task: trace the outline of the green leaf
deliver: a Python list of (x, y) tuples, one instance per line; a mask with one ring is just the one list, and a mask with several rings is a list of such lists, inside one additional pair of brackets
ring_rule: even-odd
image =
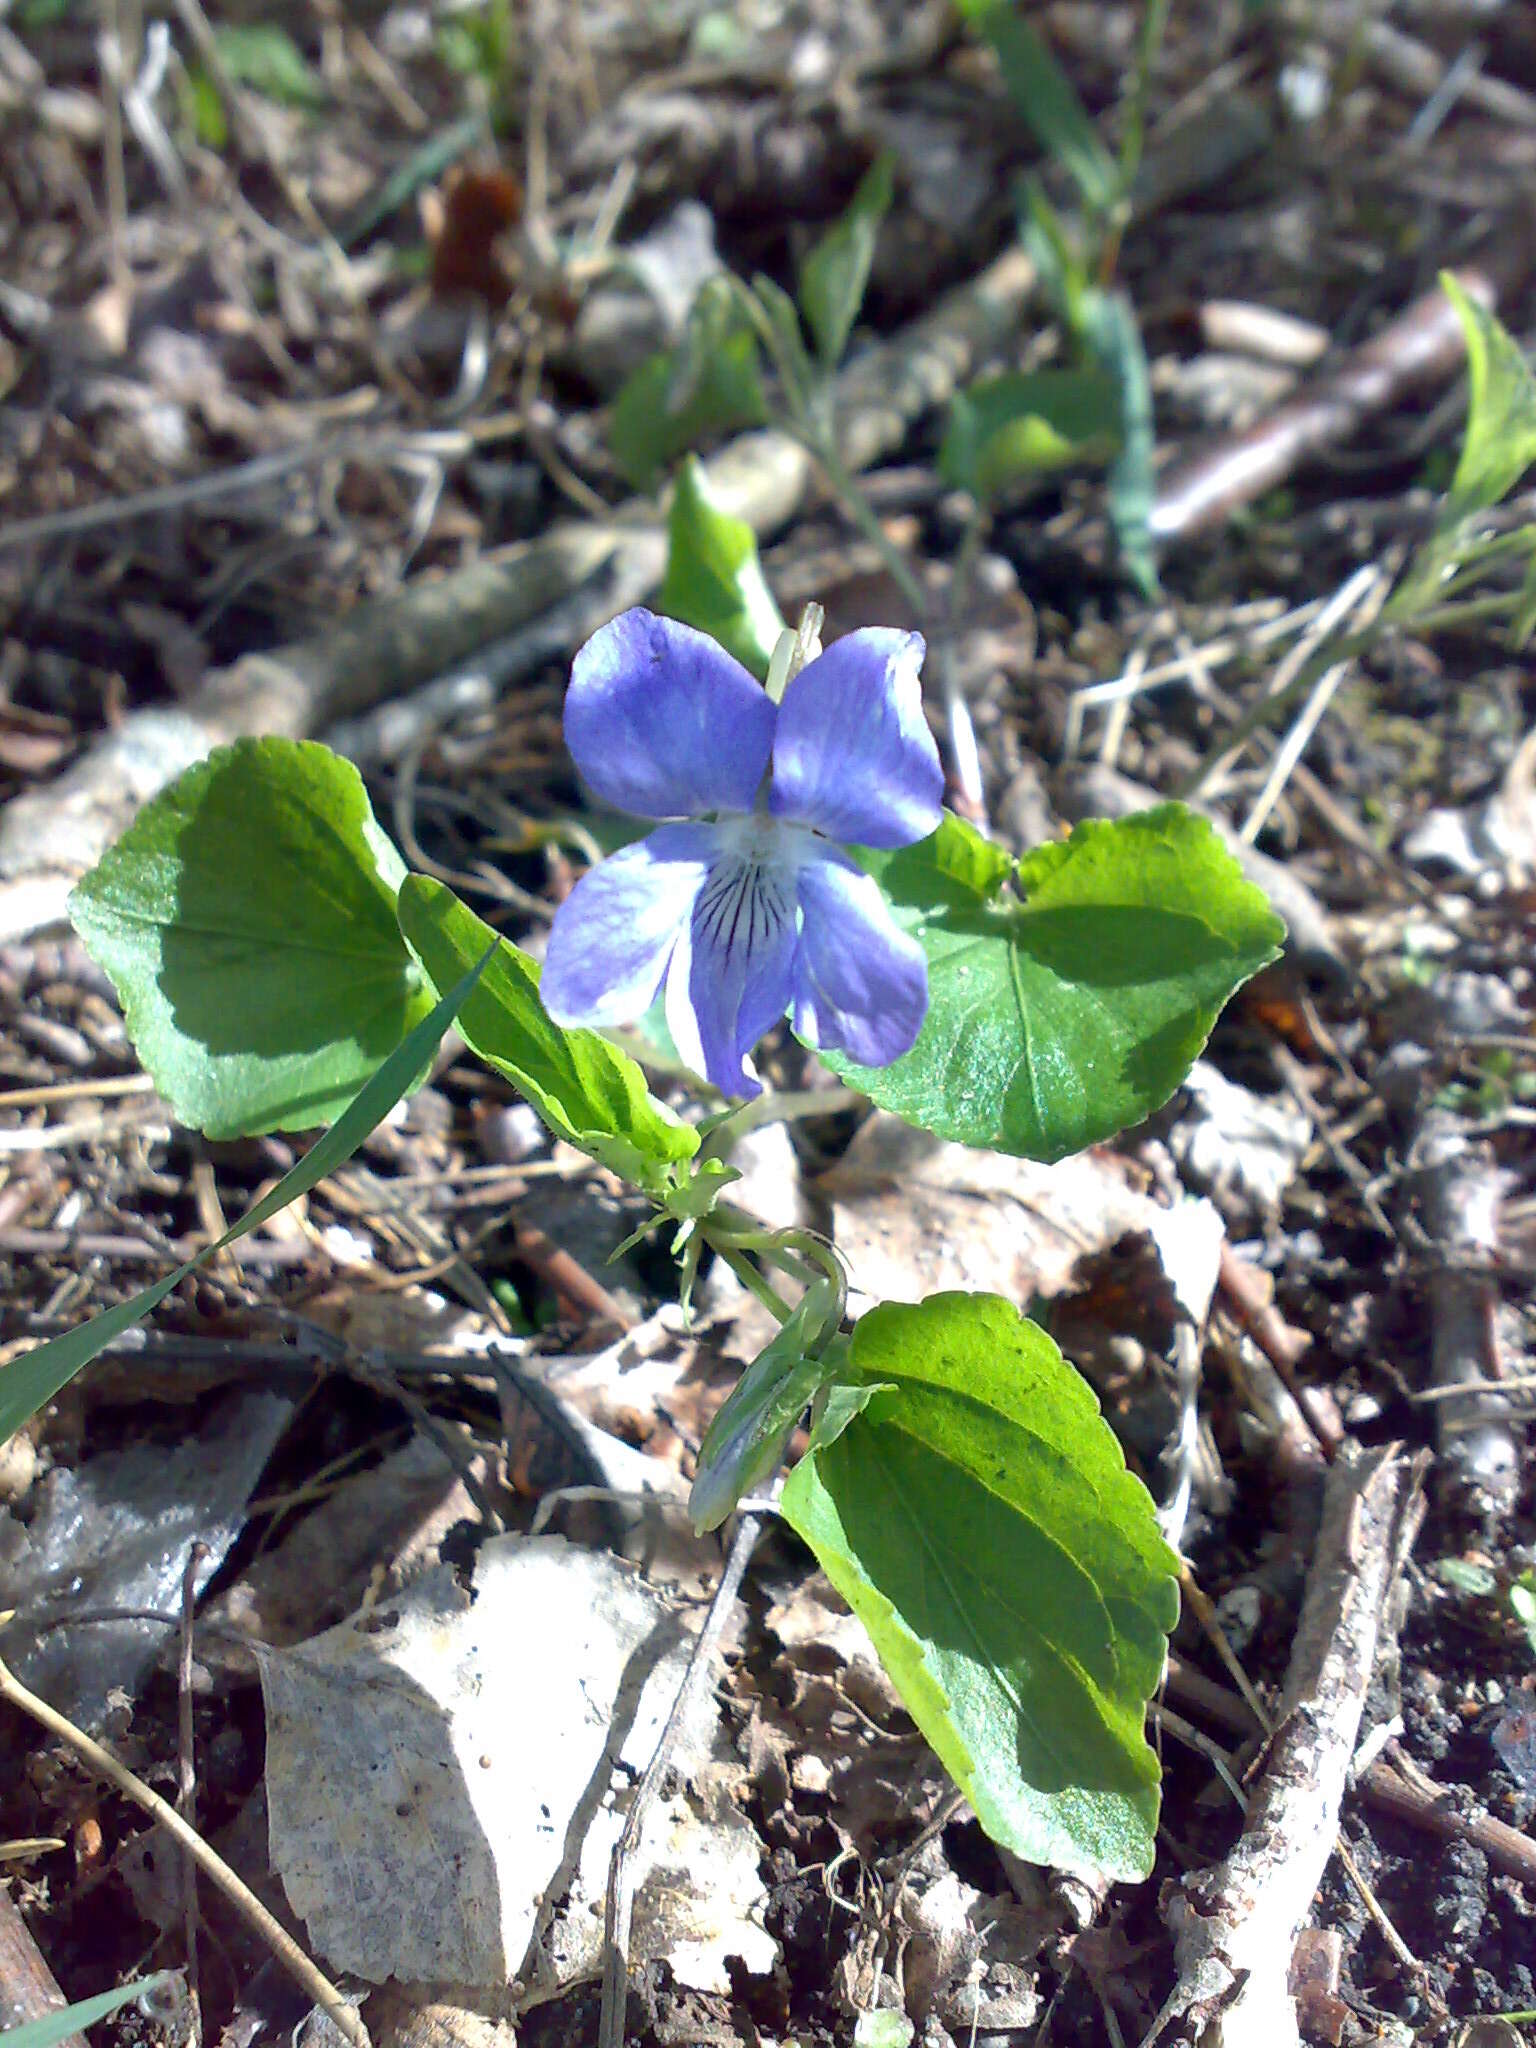
[(1508, 1596), (1510, 1607), (1516, 1619), (1526, 1634), (1532, 1653), (1536, 1655), (1536, 1572), (1528, 1570), (1520, 1575), (1510, 1586)]
[(716, 278), (700, 289), (678, 348), (654, 353), (633, 372), (614, 399), (609, 421), (609, 447), (624, 477), (637, 488), (649, 490), (675, 457), (724, 432), (764, 423), (768, 414), (759, 369), (758, 341), (743, 310), (735, 281)]
[(1039, 35), (1010, 0), (959, 0), (959, 11), (970, 26), (994, 47), (1010, 97), (1036, 140), (1072, 176), (1089, 211), (1105, 214), (1120, 200), (1122, 188), (1119, 169), (1100, 139), (1072, 84)]
[(548, 1015), (538, 997), (538, 964), (468, 910), (444, 884), (413, 874), (401, 889), (397, 911), (402, 935), (427, 975), (439, 987), (449, 984), (493, 942), (497, 945), (481, 982), (464, 1005), (457, 1027), (472, 1051), (512, 1082), (558, 1135), (641, 1187), (660, 1193), (670, 1179), (669, 1167), (697, 1151), (698, 1133), (650, 1095), (641, 1067), (592, 1030), (562, 1030)]
[(64, 2007), (43, 2017), (0, 2032), (0, 2041), (7, 2048), (54, 2048), (56, 2044), (109, 2016), (133, 1999), (156, 1991), (172, 1974), (163, 1972)]
[(1084, 337), (1084, 306), (1098, 287), (1094, 284), (1086, 238), (1077, 223), (1069, 223), (1050, 202), (1038, 178), (1030, 177), (1022, 183), (1019, 225), (1020, 238), (1039, 274), (1043, 296), (1058, 312), (1069, 335), (1079, 343)]
[(328, 95), (321, 80), (287, 31), (273, 22), (226, 23), (213, 31), (222, 68), (232, 82), (247, 86), (265, 98), (288, 106), (317, 110), (328, 105)]
[(879, 1104), (921, 1127), (968, 1144), (1050, 1161), (1081, 1149), (1151, 1114), (1183, 1080), (1228, 996), (1278, 953), (1285, 929), (1204, 820), (1175, 804), (1120, 820), (1082, 823), (1067, 841), (1041, 846), (1018, 866), (1023, 903), (991, 898), (959, 877), (963, 862), (952, 818), (916, 847), (864, 856), (902, 922), (923, 943), (929, 967), (929, 1010), (913, 1049), (887, 1068), (862, 1067), (827, 1052), (825, 1062)]
[(483, 957), (446, 993), (374, 1073), (346, 1109), (297, 1164), (223, 1236), (149, 1288), (90, 1321), (19, 1356), (0, 1369), (0, 1444), (57, 1394), (63, 1386), (113, 1340), (145, 1317), (186, 1277), (214, 1255), (280, 1211), (345, 1162), (418, 1079), (486, 963)]
[(929, 851), (914, 873), (914, 886), (921, 892), (921, 873), (931, 872), (935, 887), (922, 899), (940, 907), (952, 899), (951, 883), (973, 897), (991, 898), (997, 895), (1014, 871), (1014, 861), (1006, 848), (985, 838), (974, 826), (951, 813), (944, 813), (939, 829), (923, 844)]
[[(1536, 631), (1536, 546), (1533, 546), (1514, 613), (1511, 619), (1508, 635), (1508, 643), (1514, 651), (1523, 649)], [(1531, 536), (1536, 542), (1536, 530)]]
[(998, 1296), (942, 1294), (917, 1305), (884, 1304), (863, 1317), (852, 1336), (849, 1376), (880, 1388), (831, 1445), (816, 1443), (786, 1481), (781, 1508), (865, 1626), (910, 1712), (993, 1839), (1031, 1862), (1118, 1879), (1144, 1878), (1153, 1864), (1159, 1769), (1143, 1733), (1145, 1704), (1161, 1680), (1168, 1634), (1177, 1619), (1177, 1561), (1160, 1539), (1150, 1496), (1131, 1474), (1089, 1388), (1045, 1334)]
[(846, 211), (809, 252), (800, 271), (798, 294), (800, 307), (815, 340), (823, 368), (833, 370), (841, 360), (865, 296), (879, 229), (893, 198), (893, 158), (883, 153), (862, 179)]
[(1006, 373), (978, 381), (952, 399), (948, 428), (939, 452), (938, 468), (945, 481), (988, 503), (1025, 480), (1068, 467), (1078, 467), (1107, 458), (1118, 445), (1120, 404), (1117, 383), (1104, 371), (1045, 370), (1031, 373)]
[(690, 455), (679, 472), (668, 517), (669, 550), (665, 577), (656, 602), (659, 612), (700, 629), (719, 642), (761, 680), (785, 624), (763, 574), (754, 533), (747, 523), (723, 511), (712, 495), (699, 459)]
[(817, 1276), (786, 1321), (747, 1368), (707, 1430), (700, 1449), (689, 1505), (696, 1532), (717, 1528), (744, 1497), (769, 1477), (780, 1463), (794, 1427), (818, 1391), (836, 1370), (837, 1357), (825, 1355), (828, 1319), (840, 1313), (842, 1296), (829, 1277)]
[(1462, 451), (1438, 525), (1442, 532), (1501, 501), (1536, 460), (1536, 380), (1518, 345), (1492, 312), (1469, 296), (1452, 273), (1441, 273), (1440, 284), (1456, 311), (1465, 333), (1469, 381), (1469, 413)]
[[(1489, 543), (1479, 535), (1480, 515), (1504, 498), (1536, 459), (1536, 380), (1519, 347), (1491, 311), (1469, 296), (1452, 273), (1442, 273), (1440, 283), (1460, 319), (1466, 343), (1469, 384), (1468, 421), (1458, 464), (1431, 534), (1419, 547), (1382, 613), (1384, 621), (1411, 626), (1425, 608), (1442, 599), (1448, 580), (1473, 576)], [(1521, 592), (1514, 598), (1509, 629), (1510, 644), (1520, 648), (1536, 623), (1536, 564), (1534, 560)]]
[(393, 905), (406, 868), (377, 825), (357, 769), (319, 744), (271, 738), (239, 741), (195, 765), (153, 801), (71, 894), (70, 915), (93, 957), (113, 979), (140, 1060), (183, 1121), (215, 1138), (317, 1126), (337, 1116), (377, 1065), (430, 1009), (433, 999), (398, 933)]
[(184, 73), (183, 108), (197, 141), (210, 150), (221, 153), (229, 142), (229, 121), (223, 98), (211, 77), (203, 67), (193, 66)]
[(1497, 1577), (1490, 1566), (1453, 1557), (1445, 1557), (1435, 1561), (1430, 1568), (1432, 1575), (1454, 1591), (1469, 1596), (1486, 1597), (1497, 1589)]
[(1108, 505), (1121, 559), (1141, 595), (1152, 601), (1160, 593), (1149, 520), (1154, 496), (1155, 429), (1150, 378), (1143, 342), (1131, 303), (1124, 293), (1093, 290), (1084, 295), (1082, 310), (1086, 338), (1098, 361), (1112, 378), (1117, 391), (1120, 447), (1108, 473)]
[(805, 344), (795, 303), (773, 279), (757, 273), (750, 287), (764, 343), (783, 385), (790, 416), (801, 420), (815, 410), (813, 397), (817, 381)]
[(493, 95), (504, 95), (516, 42), (516, 29), (509, 0), (491, 0), (489, 5), (456, 10), (440, 19), (437, 38), (438, 53), (445, 65), (463, 75), (481, 80)]

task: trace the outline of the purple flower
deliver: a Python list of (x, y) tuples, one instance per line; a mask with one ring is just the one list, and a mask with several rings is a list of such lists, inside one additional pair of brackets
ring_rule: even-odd
[(918, 674), (925, 650), (920, 635), (876, 627), (838, 639), (791, 680), (779, 706), (735, 659), (699, 631), (635, 608), (603, 627), (577, 654), (565, 706), (565, 738), (582, 777), (603, 800), (631, 814), (671, 821), (588, 872), (555, 915), (540, 989), (548, 1013), (561, 1025), (610, 1025), (639, 1019), (665, 982), (667, 1023), (681, 1056), (726, 1094), (757, 1095), (761, 1086), (743, 1066), (745, 1055), (791, 1006), (797, 1034), (867, 1065), (887, 1065), (913, 1045), (927, 1007), (926, 960), (918, 944), (894, 925), (879, 887), (834, 840), (892, 849), (926, 837), (941, 821), (942, 770), (923, 712)]

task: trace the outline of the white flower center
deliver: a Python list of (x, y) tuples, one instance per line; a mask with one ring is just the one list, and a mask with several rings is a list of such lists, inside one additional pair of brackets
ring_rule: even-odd
[(806, 827), (788, 824), (761, 813), (723, 818), (713, 827), (717, 853), (695, 907), (696, 929), (719, 947), (726, 959), (748, 958), (771, 939), (776, 929), (796, 915), (796, 874), (813, 847), (816, 835)]

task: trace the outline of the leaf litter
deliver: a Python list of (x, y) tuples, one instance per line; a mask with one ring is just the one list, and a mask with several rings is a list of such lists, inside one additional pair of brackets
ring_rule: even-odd
[[(512, 1985), (514, 2008), (549, 1998), (600, 1973), (600, 1910), (627, 1786), (650, 1758), (687, 1659), (689, 1629), (680, 1604), (617, 1560), (550, 1538), (502, 1537), (481, 1546), (467, 1592), (449, 1567), (435, 1567), (400, 1595), (299, 1646), (257, 1649), (267, 1724), (266, 1782), (274, 1867), (320, 1954), (368, 1981), (451, 1982), (485, 1994)], [(759, 1918), (764, 1895), (753, 1830), (729, 1797), (742, 1769), (708, 1730), (691, 1750), (687, 1781), (641, 1836), (637, 1953), (667, 1958), (679, 1982), (700, 1990), (728, 1990), (727, 1955), (761, 1973), (777, 1953)]]
[[(1000, 73), (926, 9), (716, 12), (627, 42), (623, 12), (529, 41), (538, 90), (497, 46), (497, 8), (424, 41), (401, 9), (323, 40), (293, 20), (281, 59), (317, 119), (217, 21), (228, 139), (212, 139), (197, 48), (171, 27), (194, 97), (180, 127), (169, 82), (125, 140), (119, 213), (90, 38), (66, 9), (14, 9), (0, 50), (0, 100), (25, 125), (1, 196), (12, 256), (0, 302), (0, 1253), (5, 1337), (76, 1321), (217, 1236), (295, 1158), (285, 1139), (209, 1151), (134, 1082), (107, 985), (45, 926), (92, 842), (119, 829), (142, 795), (241, 722), (343, 718), (412, 866), (483, 881), (483, 907), (543, 905), (572, 879), (567, 848), (539, 831), (570, 816), (558, 717), (574, 645), (661, 574), (659, 523), (616, 540), (603, 516), (626, 501), (595, 408), (641, 354), (685, 327), (690, 284), (718, 264), (788, 282), (885, 150), (897, 160), (848, 379), (864, 381), (850, 448), (951, 629), (985, 797), (1028, 784), (1041, 814), (1022, 841), (1184, 789), (1226, 750), (1329, 594), (1432, 534), (1453, 470), (1463, 329), (1433, 286), (1444, 262), (1528, 337), (1528, 67), (1517, 13), (1426, 10), (1299, 39), (1279, 20), (1237, 30), (1172, 11), (1150, 92), (1153, 144), (1117, 264), (1150, 366), (1160, 457), (1151, 526), (1167, 601), (1150, 606), (1117, 590), (1092, 469), (998, 507), (982, 557), (1010, 593), (973, 631), (954, 557), (964, 528), (935, 468), (947, 373), (1036, 374), (1063, 365), (1061, 308), (1028, 298), (1007, 189), (1016, 170), (1071, 204), (1073, 152), (1045, 166), (1020, 132)], [(1240, 829), (1265, 797), (1272, 756), (1260, 735), (1201, 799), (1292, 927), (1283, 965), (1223, 1023), (1202, 1070), (1150, 1127), (1046, 1170), (912, 1139), (827, 1095), (825, 1113), (764, 1132), (749, 1204), (829, 1228), (865, 1295), (907, 1298), (969, 1284), (1039, 1309), (1090, 1376), (1123, 1441), (1166, 1504), (1187, 1491), (1182, 1546), (1225, 1634), (1190, 1596), (1159, 1718), (1167, 1837), (1156, 1881), (1086, 1903), (1068, 1885), (1003, 1864), (962, 1811), (834, 1596), (781, 1542), (755, 1561), (715, 1709), (678, 1754), (677, 1846), (642, 1889), (632, 2026), (647, 2040), (882, 2038), (921, 2027), (933, 2047), (1042, 2026), (1055, 2041), (1141, 2040), (1176, 1975), (1159, 1903), (1221, 1869), (1244, 1836), (1224, 1774), (1242, 1781), (1291, 1662), (1329, 1471), (1342, 1443), (1439, 1446), (1428, 1517), (1383, 1631), (1365, 1737), (1374, 1758), (1345, 1794), (1333, 1858), (1308, 1902), (1318, 1939), (1296, 1946), (1309, 2038), (1517, 2039), (1516, 2025), (1473, 2016), (1533, 2007), (1526, 1630), (1510, 1600), (1530, 1566), (1530, 676), (1520, 654), (1475, 618), (1448, 636), (1405, 629), (1357, 661), (1252, 845)], [(151, 1773), (176, 1774), (188, 1715), (200, 1823), (232, 1834), (289, 1768), (316, 1870), (366, 1822), (381, 1843), (389, 1806), (341, 1796), (329, 1828), (305, 1805), (332, 1734), (337, 1786), (356, 1785), (345, 1722), (292, 1711), (267, 1723), (245, 1661), (300, 1672), (317, 1642), (347, 1639), (349, 1685), (441, 1701), (428, 1718), (445, 1785), (503, 1750), (508, 1725), (462, 1755), (447, 1742), (466, 1677), (511, 1668), (508, 1703), (541, 1687), (540, 1658), (576, 1628), (465, 1645), (537, 1513), (638, 1561), (533, 1538), (563, 1584), (602, 1585), (642, 1642), (692, 1613), (718, 1566), (659, 1505), (762, 1332), (727, 1273), (701, 1276), (701, 1322), (685, 1329), (664, 1256), (603, 1273), (623, 1211), (599, 1169), (546, 1149), (508, 1163), (493, 1141), (510, 1093), (451, 1065), (369, 1147), (366, 1170), (311, 1190), (290, 1227), (253, 1233), (202, 1273), (139, 1347), (102, 1358), (2, 1466), (8, 1544), (56, 1564), (64, 1602), (155, 1613), (39, 1632), (41, 1582), (12, 1579), (17, 1632), (62, 1657), (60, 1684), (88, 1677), (114, 1744)], [(0, 1774), (8, 1894), (70, 1997), (187, 1951), (175, 1870), (116, 1798), (10, 1717)], [(766, 557), (773, 595), (836, 591), (853, 626), (901, 597), (875, 549), (805, 497), (808, 464), (771, 437), (706, 456), (722, 505), (778, 537)], [(377, 2038), (415, 2048), (586, 2038), (593, 1914), (528, 1966), (548, 1997), (385, 1984), (365, 2006)], [(1139, 25), (1128, 8), (1039, 10), (1038, 31), (1113, 145)], [(420, 278), (446, 278), (506, 92), (517, 198), (462, 273), (494, 283), (478, 307), (428, 300)], [(205, 2014), (269, 2026), (277, 2011), (242, 1932), (204, 1897)], [(154, 1583), (113, 1574), (134, 1546), (105, 1538), (116, 1460), (154, 1460), (128, 1492)], [(173, 1676), (190, 1501), (209, 1551), (184, 1685)], [(1221, 1213), (1215, 1293), (1204, 1224), (1153, 1253), (1202, 1187)], [(489, 597), (486, 560), (533, 535), (544, 565)], [(399, 1842), (422, 1852), (398, 1896), (453, 1897), (410, 1821)], [(1276, 352), (1261, 315), (1305, 328), (1306, 361)], [(407, 1680), (386, 1676), (379, 1636), (413, 1635)], [(1492, 535), (1528, 524), (1528, 497), (1483, 510)], [(1458, 1597), (1430, 1562), (1485, 1574), (1491, 1591)], [(68, 1553), (52, 1503), (94, 1500)], [(424, 634), (400, 594), (452, 592)], [(1181, 114), (1205, 167), (1168, 171)], [(1520, 384), (1496, 346), (1484, 369), (1504, 401)], [(275, 1424), (225, 1430), (226, 1399)], [(825, 1088), (784, 1052), (783, 1087)], [(107, 2023), (117, 2042), (147, 2038), (137, 2017)]]

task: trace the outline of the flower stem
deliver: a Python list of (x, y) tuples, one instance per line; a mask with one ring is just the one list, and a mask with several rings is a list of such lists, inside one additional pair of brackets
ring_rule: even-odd
[(755, 1297), (781, 1324), (787, 1321), (792, 1311), (772, 1286), (758, 1270), (746, 1252), (725, 1243), (715, 1243), (714, 1247), (742, 1283)]
[(713, 1122), (699, 1149), (699, 1159), (728, 1157), (736, 1142), (752, 1131), (770, 1123), (788, 1123), (817, 1116), (830, 1116), (863, 1106), (867, 1098), (852, 1088), (839, 1085), (820, 1089), (787, 1090), (777, 1093), (766, 1090)]

